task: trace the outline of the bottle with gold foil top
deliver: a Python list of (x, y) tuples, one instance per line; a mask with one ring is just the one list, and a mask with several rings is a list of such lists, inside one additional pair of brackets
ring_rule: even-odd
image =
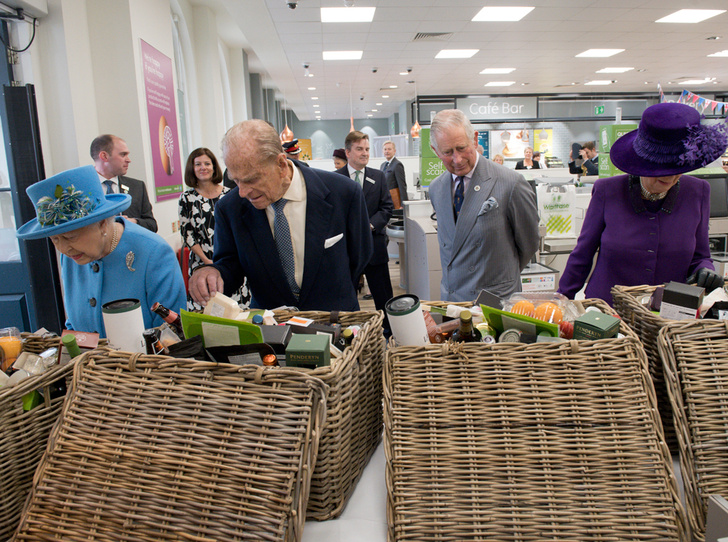
[(275, 367), (279, 366), (276, 355), (274, 354), (268, 354), (264, 355), (262, 360), (263, 364), (263, 366), (270, 367)]
[(160, 316), (166, 322), (167, 322), (170, 326), (183, 341), (185, 338), (180, 315), (173, 311), (165, 307), (158, 302), (156, 302), (152, 305), (151, 310)]
[(479, 331), (473, 327), (472, 314), (469, 310), (463, 310), (460, 314), (460, 327), (453, 334), (451, 339), (455, 342), (481, 342), (481, 336)]

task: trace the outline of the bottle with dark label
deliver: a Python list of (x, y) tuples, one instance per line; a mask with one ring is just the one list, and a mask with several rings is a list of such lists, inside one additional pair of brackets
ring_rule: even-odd
[(348, 328), (347, 328), (342, 331), (341, 336), (343, 340), (344, 344), (344, 347), (349, 346), (352, 344), (354, 336), (353, 331), (352, 329)]
[(160, 316), (166, 322), (167, 322), (170, 326), (183, 341), (185, 338), (180, 315), (173, 311), (165, 307), (158, 302), (156, 302), (152, 305), (151, 310)]
[(460, 327), (453, 334), (451, 339), (455, 342), (481, 342), (481, 336), (479, 331), (473, 327), (472, 316), (471, 312), (468, 310), (463, 310), (460, 314)]
[(149, 328), (151, 329), (146, 329), (143, 333), (144, 338), (146, 347), (146, 353), (153, 355), (161, 355), (165, 354), (166, 349), (160, 340), (158, 334), (158, 330), (154, 328)]

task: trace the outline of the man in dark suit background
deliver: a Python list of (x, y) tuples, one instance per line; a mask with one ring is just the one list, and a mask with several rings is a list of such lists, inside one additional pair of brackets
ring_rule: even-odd
[[(345, 140), (345, 149), (348, 165), (336, 171), (341, 174), (348, 177), (361, 185), (366, 203), (373, 242), (373, 254), (364, 271), (375, 306), (377, 310), (383, 310), (387, 301), (393, 297), (393, 290), (389, 273), (386, 228), (393, 211), (393, 203), (382, 172), (368, 167), (370, 143), (367, 134), (359, 131), (353, 131), (348, 134)], [(384, 330), (389, 331), (389, 325), (385, 314)]]
[[(588, 142), (585, 142), (579, 151), (579, 157), (573, 157), (573, 151), (570, 151), (569, 171), (573, 174), (581, 174), (590, 176), (594, 176), (599, 174), (598, 152), (595, 144), (592, 140)], [(580, 167), (576, 165), (576, 158), (582, 158), (583, 162)]]
[(125, 176), (130, 162), (129, 150), (124, 140), (111, 134), (104, 134), (94, 139), (90, 147), (90, 153), (101, 182), (106, 193), (128, 193), (131, 197), (131, 205), (122, 216), (128, 220), (138, 224), (153, 232), (157, 232), (158, 226), (153, 214), (145, 183), (142, 181)]
[(197, 267), (190, 278), (189, 285), (193, 299), (204, 306), (216, 292), (233, 293), (247, 276), (252, 294), (251, 307), (272, 309), (284, 305), (297, 307), (301, 310), (338, 310), (353, 311), (359, 309), (355, 283), (372, 256), (372, 239), (361, 187), (337, 174), (301, 165), (285, 155), (277, 132), (263, 120), (248, 120), (233, 126), (226, 134), (222, 143), (223, 159), (228, 169), (228, 176), (237, 184), (237, 190), (229, 192), (216, 204), (213, 265)]
[(407, 192), (406, 176), (404, 166), (396, 157), (396, 147), (393, 141), (386, 141), (383, 146), (383, 151), (386, 161), (381, 165), (380, 170), (384, 172), (387, 185), (391, 195), (395, 209), (402, 209), (402, 203), (408, 199)]

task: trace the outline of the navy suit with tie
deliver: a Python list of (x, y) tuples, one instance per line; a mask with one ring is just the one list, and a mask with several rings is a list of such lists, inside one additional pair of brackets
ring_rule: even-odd
[(131, 205), (123, 214), (131, 218), (136, 219), (139, 225), (153, 232), (158, 232), (158, 226), (153, 214), (152, 206), (149, 199), (145, 183), (140, 180), (120, 175), (118, 179), (117, 189), (119, 193), (129, 194), (131, 197)]
[(216, 204), (213, 264), (220, 272), (224, 282), (226, 295), (236, 291), (247, 276), (252, 295), (251, 308), (273, 308), (284, 305), (297, 307), (301, 310), (336, 310), (353, 311), (360, 310), (354, 285), (372, 256), (372, 241), (366, 207), (361, 189), (357, 184), (336, 174), (308, 167), (299, 167), (306, 187), (306, 221), (304, 267), (299, 299), (295, 297), (288, 283), (265, 210), (258, 210), (236, 191), (229, 192)]
[[(387, 301), (393, 297), (393, 291), (390, 278), (388, 264), (389, 259), (387, 246), (388, 240), (386, 233), (386, 227), (393, 213), (393, 204), (383, 172), (365, 166), (362, 188), (367, 208), (373, 244), (373, 254), (364, 271), (377, 310), (383, 310)], [(349, 179), (349, 165), (335, 171)], [(385, 331), (388, 327), (388, 323), (385, 318)]]

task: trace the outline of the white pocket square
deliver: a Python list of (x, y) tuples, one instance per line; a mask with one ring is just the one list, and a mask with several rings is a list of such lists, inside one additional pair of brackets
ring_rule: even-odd
[(493, 197), (489, 197), (482, 205), (479, 211), (478, 216), (480, 216), (498, 207), (498, 201)]
[(371, 183), (374, 184), (376, 181), (371, 178), (367, 177), (366, 180)]
[(326, 239), (324, 244), (324, 248), (327, 249), (334, 245), (338, 242), (343, 238), (343, 233), (341, 233), (333, 237)]

